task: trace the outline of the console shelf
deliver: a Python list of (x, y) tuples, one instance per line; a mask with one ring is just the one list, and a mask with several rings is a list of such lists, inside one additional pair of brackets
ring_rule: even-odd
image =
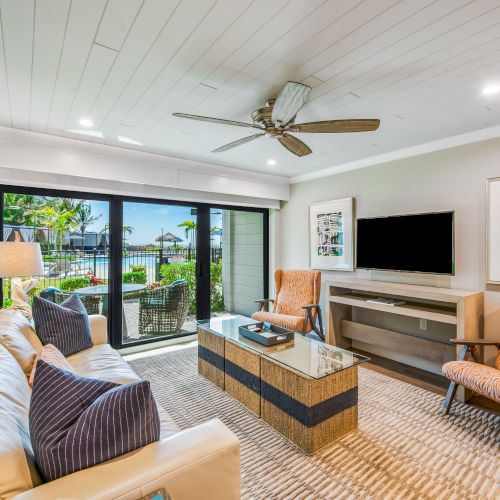
[[(427, 365), (431, 365), (434, 372), (439, 372), (443, 363), (457, 358), (459, 350), (446, 339), (430, 334), (399, 332), (385, 327), (391, 317), (401, 316), (450, 325), (453, 330), (448, 338), (482, 338), (483, 300), (483, 292), (479, 291), (460, 290), (350, 278), (337, 278), (328, 282), (328, 325), (327, 342), (345, 348), (351, 347), (353, 340), (407, 356), (413, 359), (422, 359)], [(389, 315), (383, 322), (384, 328), (368, 324), (370, 317), (362, 322), (355, 322), (353, 312), (358, 309), (370, 310)], [(395, 298), (406, 302), (400, 305), (389, 305), (367, 301), (376, 297)], [(457, 397), (464, 402), (468, 394), (460, 390)]]
[(377, 304), (372, 302), (368, 302), (369, 299), (373, 299), (373, 296), (362, 295), (351, 293), (348, 294), (334, 295), (330, 297), (330, 302), (349, 305), (362, 308), (385, 312), (389, 314), (394, 314), (424, 319), (450, 324), (457, 324), (457, 318), (455, 310), (429, 305), (423, 305), (415, 303), (406, 303), (402, 305), (393, 305)]

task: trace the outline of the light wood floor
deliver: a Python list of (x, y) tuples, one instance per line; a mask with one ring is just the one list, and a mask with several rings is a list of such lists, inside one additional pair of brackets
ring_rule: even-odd
[[(449, 381), (443, 376), (429, 372), (363, 351), (355, 348), (349, 349), (370, 358), (370, 362), (364, 363), (364, 367), (417, 386), (440, 395), (445, 396), (449, 383)], [(467, 403), (490, 410), (500, 415), (500, 404), (482, 396), (475, 396)]]

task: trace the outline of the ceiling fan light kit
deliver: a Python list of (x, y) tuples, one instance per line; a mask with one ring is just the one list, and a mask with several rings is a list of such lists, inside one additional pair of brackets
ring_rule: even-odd
[(294, 82), (287, 82), (275, 100), (271, 99), (266, 102), (264, 107), (255, 110), (251, 113), (253, 124), (210, 117), (180, 113), (173, 113), (173, 116), (187, 119), (257, 129), (261, 132), (237, 140), (211, 151), (217, 153), (223, 152), (263, 137), (268, 137), (276, 139), (289, 151), (297, 156), (302, 157), (311, 154), (312, 150), (303, 142), (290, 133), (340, 133), (374, 131), (379, 127), (380, 121), (376, 119), (356, 119), (319, 121), (295, 124), (296, 115), (305, 103), (311, 91), (309, 86)]

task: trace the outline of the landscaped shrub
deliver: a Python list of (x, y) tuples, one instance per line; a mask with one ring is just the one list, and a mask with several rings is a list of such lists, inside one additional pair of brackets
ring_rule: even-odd
[(144, 271), (136, 272), (138, 271), (133, 271), (131, 272), (123, 273), (122, 277), (122, 281), (123, 283), (134, 284), (146, 284), (147, 280), (147, 273)]
[(146, 265), (131, 265), (130, 267), (130, 271), (133, 272), (141, 272), (146, 273), (147, 271), (147, 269)]
[(59, 287), (61, 290), (68, 291), (73, 291), (79, 288), (90, 286), (90, 279), (87, 277), (76, 277), (74, 278), (65, 278), (61, 280)]
[(210, 271), (211, 283), (211, 311), (224, 311), (223, 283), (222, 285), (222, 260), (220, 259), (217, 261), (211, 263)]
[(43, 255), (43, 261), (46, 262), (53, 262), (57, 260), (69, 260), (71, 261), (76, 260), (77, 256), (68, 254), (60, 255), (50, 254), (52, 255)]
[[(183, 279), (188, 283), (191, 297), (189, 309), (189, 314), (195, 314), (196, 310), (196, 265), (194, 261), (190, 262), (166, 264), (163, 264), (160, 269), (160, 274), (163, 285), (168, 285), (177, 280)], [(211, 263), (210, 271), (211, 279), (211, 311), (222, 311), (224, 308), (224, 303), (222, 281), (222, 260)]]
[(168, 285), (177, 280), (183, 279), (183, 280), (187, 281), (190, 292), (190, 301), (188, 313), (191, 314), (195, 314), (196, 310), (196, 298), (195, 294), (196, 290), (196, 277), (195, 273), (196, 269), (195, 262), (188, 262), (184, 263), (163, 264), (160, 268), (160, 274), (163, 285)]

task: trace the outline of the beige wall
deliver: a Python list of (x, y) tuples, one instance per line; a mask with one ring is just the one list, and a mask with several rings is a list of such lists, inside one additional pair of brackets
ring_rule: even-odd
[[(374, 273), (361, 270), (351, 273), (340, 273), (368, 278), (460, 288), (485, 290), (485, 195), (487, 178), (500, 176), (500, 138), (348, 172), (292, 185), (290, 201), (282, 203), (278, 234), (280, 250), (280, 259), (278, 264), (288, 268), (308, 268), (308, 207), (310, 203), (349, 197), (355, 197), (356, 217), (381, 216), (395, 214), (449, 210), (455, 210), (455, 233), (456, 275), (452, 277), (433, 277), (421, 275), (381, 272)], [(500, 338), (500, 288), (489, 287), (485, 300), (485, 336)], [(334, 273), (323, 272), (323, 281), (331, 277)], [(384, 353), (389, 357), (398, 358), (397, 353)], [(487, 352), (487, 359), (491, 362), (493, 351)]]

